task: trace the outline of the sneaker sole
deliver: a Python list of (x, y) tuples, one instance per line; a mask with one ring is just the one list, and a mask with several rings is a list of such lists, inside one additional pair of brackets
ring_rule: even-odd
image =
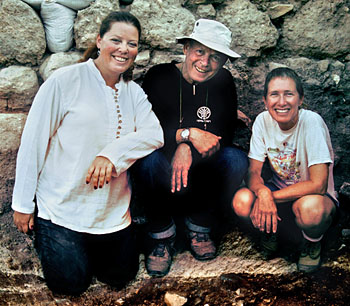
[(316, 265), (313, 266), (309, 265), (298, 264), (297, 267), (298, 267), (298, 271), (301, 272), (307, 273), (311, 273), (317, 270), (318, 268), (319, 270), (320, 264)]
[(159, 277), (159, 278), (163, 277), (168, 274), (170, 270), (169, 270), (166, 272), (165, 273), (154, 271), (151, 272), (147, 270), (147, 273), (152, 277)]
[(200, 256), (191, 250), (190, 253), (191, 251), (192, 256), (196, 259), (200, 261), (208, 261), (213, 259), (217, 257), (217, 254), (206, 254), (202, 256)]

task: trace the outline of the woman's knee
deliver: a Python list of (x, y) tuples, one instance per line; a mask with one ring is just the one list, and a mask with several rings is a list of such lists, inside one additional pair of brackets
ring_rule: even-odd
[(41, 257), (41, 262), (45, 281), (49, 289), (55, 293), (71, 295), (78, 295), (84, 292), (88, 288), (90, 284), (92, 279), (92, 275), (88, 268), (87, 264), (72, 261), (72, 260), (63, 262), (57, 259), (57, 257), (50, 257), (45, 255)]
[(232, 201), (232, 205), (233, 209), (237, 216), (244, 218), (248, 218), (250, 214), (251, 208), (252, 205), (255, 199), (255, 197), (253, 193), (247, 188), (242, 188), (236, 192)]
[(62, 294), (77, 295), (81, 293), (87, 289), (91, 281), (92, 277), (88, 264), (88, 258), (80, 239), (80, 234), (51, 223), (50, 221), (44, 220), (38, 218), (36, 223), (35, 242), (36, 249), (40, 259), (44, 275), (45, 280), (49, 288), (54, 292)]
[(293, 211), (296, 217), (296, 222), (300, 225), (304, 227), (316, 227), (328, 222), (331, 217), (331, 209), (328, 208), (326, 203), (328, 198), (320, 195), (310, 195), (302, 197), (293, 204)]
[(53, 292), (58, 294), (71, 295), (77, 296), (81, 294), (87, 290), (92, 280), (92, 277), (80, 277), (80, 278), (70, 275), (69, 276), (59, 272), (55, 275), (50, 272), (44, 270), (44, 277), (48, 288)]

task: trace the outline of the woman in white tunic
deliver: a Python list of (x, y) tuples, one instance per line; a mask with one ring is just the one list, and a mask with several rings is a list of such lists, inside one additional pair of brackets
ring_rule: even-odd
[(163, 145), (163, 132), (143, 90), (130, 79), (133, 64), (137, 54), (141, 29), (138, 20), (128, 12), (112, 12), (102, 23), (96, 42), (96, 58), (60, 69), (54, 72), (41, 87), (36, 96), (26, 122), (17, 159), (17, 170), (12, 205), (14, 212), (14, 222), (20, 231), (26, 233), (34, 229), (35, 243), (48, 287), (54, 292), (68, 294), (79, 294), (87, 289), (93, 277), (112, 286), (119, 288), (134, 277), (138, 270), (138, 252), (136, 247), (129, 208), (131, 193), (127, 170), (136, 160), (145, 156)]

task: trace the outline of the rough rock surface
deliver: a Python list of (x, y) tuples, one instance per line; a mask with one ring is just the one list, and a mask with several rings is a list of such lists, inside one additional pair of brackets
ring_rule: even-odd
[(61, 67), (69, 65), (76, 63), (81, 59), (83, 54), (80, 52), (58, 52), (60, 53), (55, 53), (47, 57), (43, 63), (40, 67), (39, 72), (41, 76), (44, 81), (56, 70)]
[[(303, 6), (293, 17), (286, 18), (283, 27), (283, 34), (282, 45), (287, 49), (299, 55), (315, 56), (320, 58), (329, 57), (335, 57), (345, 55), (349, 53), (350, 43), (350, 9), (348, 1), (340, 0), (331, 1), (325, 0), (320, 0), (316, 1), (310, 1)], [(322, 21), (320, 21), (320, 16), (322, 16)]]
[(0, 111), (29, 110), (30, 106), (35, 95), (39, 88), (39, 84), (37, 75), (35, 71), (29, 67), (17, 66), (9, 66), (11, 67), (4, 68), (0, 70)]
[(268, 13), (271, 19), (276, 19), (284, 15), (293, 10), (294, 6), (291, 4), (282, 4), (274, 3), (270, 5), (268, 9)]
[(28, 5), (22, 1), (14, 0), (2, 0), (0, 3), (0, 28), (2, 29), (0, 33), (0, 65), (18, 63), (24, 64), (29, 63), (33, 65), (37, 64), (44, 54), (46, 46), (44, 27), (37, 13)]
[[(0, 144), (1, 142), (0, 151), (0, 168), (2, 169), (0, 173), (0, 179), (2, 183), (2, 187), (0, 190), (0, 215), (6, 212), (10, 212), (10, 207), (12, 191), (14, 183), (15, 173), (15, 163), (16, 155), (20, 141), (20, 138), (25, 121), (27, 115), (23, 114), (0, 114)], [(2, 237), (4, 234), (2, 231)], [(2, 255), (1, 258), (5, 258)], [(0, 269), (1, 271), (1, 264)]]
[(144, 42), (154, 48), (170, 48), (175, 46), (175, 37), (184, 35), (188, 33), (192, 30), (195, 19), (192, 13), (181, 6), (179, 1), (166, 0), (160, 1), (150, 1), (146, 2), (141, 0), (135, 0), (131, 7), (131, 13), (137, 17), (142, 25), (143, 32), (142, 36)]
[(232, 46), (240, 55), (244, 55), (248, 57), (259, 56), (262, 50), (273, 47), (276, 45), (278, 37), (278, 31), (271, 22), (268, 14), (260, 11), (252, 3), (247, 0), (236, 0), (230, 1), (225, 6), (219, 10), (215, 19), (223, 23), (232, 31), (233, 41)]
[(78, 11), (77, 17), (74, 26), (74, 31), (75, 41), (77, 49), (81, 50), (85, 50), (95, 42), (98, 32), (101, 23), (104, 17), (110, 13), (111, 11), (119, 9), (118, 1), (96, 0), (88, 7), (82, 10)]

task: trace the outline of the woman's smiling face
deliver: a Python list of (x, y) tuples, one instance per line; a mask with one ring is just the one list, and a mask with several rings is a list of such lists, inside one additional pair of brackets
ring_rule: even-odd
[(296, 124), (298, 120), (299, 106), (303, 103), (303, 98), (300, 98), (298, 91), (297, 91), (295, 82), (293, 79), (286, 77), (277, 77), (272, 79), (268, 85), (268, 89), (266, 97), (263, 98), (266, 107), (268, 111), (274, 120), (278, 123), (279, 127), (283, 130), (288, 130)]
[(131, 24), (123, 22), (113, 22), (109, 31), (105, 33), (103, 37), (98, 36), (96, 44), (101, 51), (98, 61), (101, 65), (100, 67), (104, 72), (120, 74), (124, 72), (133, 64), (138, 52), (138, 48), (139, 34), (137, 28)]
[(215, 75), (225, 62), (227, 60), (226, 56), (199, 43), (195, 41), (189, 41), (184, 46), (184, 53), (186, 57), (183, 66), (182, 70), (183, 76), (189, 83), (198, 83), (203, 82), (209, 79)]

